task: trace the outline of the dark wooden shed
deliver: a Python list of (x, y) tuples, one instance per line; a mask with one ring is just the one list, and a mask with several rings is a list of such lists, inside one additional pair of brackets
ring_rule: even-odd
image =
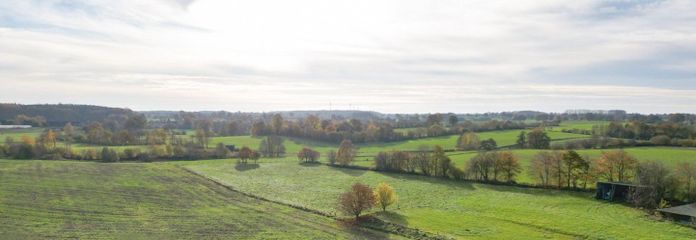
[(669, 208), (657, 209), (657, 211), (662, 213), (666, 216), (675, 220), (676, 221), (687, 224), (696, 224), (696, 203), (688, 204)]
[(632, 196), (636, 189), (641, 187), (643, 187), (635, 184), (616, 182), (597, 182), (596, 190), (596, 194), (595, 198), (597, 199), (609, 201), (615, 201), (626, 202), (631, 200)]
[(229, 151), (234, 152), (236, 150), (236, 146), (234, 145), (225, 145), (225, 146)]

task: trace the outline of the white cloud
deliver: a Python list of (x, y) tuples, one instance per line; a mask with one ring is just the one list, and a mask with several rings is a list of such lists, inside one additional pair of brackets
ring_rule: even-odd
[[(392, 112), (442, 111), (469, 112), (531, 109), (558, 111), (573, 108), (620, 108), (640, 112), (695, 111), (688, 106), (696, 89), (696, 73), (691, 56), (696, 53), (696, 3), (684, 0), (664, 1), (585, 1), (570, 3), (563, 1), (328, 1), (310, 0), (288, 1), (180, 1), (149, 0), (145, 1), (72, 1), (68, 6), (62, 1), (2, 1), (0, 8), (0, 84), (4, 86), (0, 102), (72, 102), (131, 107), (135, 109), (217, 109), (255, 111), (328, 108), (329, 101), (335, 106), (360, 106), (364, 109)], [(631, 82), (637, 72), (644, 75)]]

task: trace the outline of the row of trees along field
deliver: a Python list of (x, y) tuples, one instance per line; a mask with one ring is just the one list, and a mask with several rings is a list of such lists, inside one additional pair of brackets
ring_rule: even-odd
[(638, 121), (620, 122), (614, 121), (607, 124), (602, 124), (593, 126), (592, 129), (577, 129), (573, 128), (569, 129), (563, 129), (564, 132), (576, 133), (590, 135), (596, 135), (631, 139), (648, 140), (655, 136), (663, 135), (672, 138), (678, 138), (682, 139), (694, 137), (695, 133), (693, 124), (689, 122), (681, 122), (677, 123), (673, 122), (669, 122), (649, 123)]
[[(553, 143), (547, 132), (542, 128), (534, 128), (528, 132), (522, 130), (518, 135), (515, 145), (511, 146), (501, 146), (504, 147), (513, 147), (518, 148), (567, 150), (580, 149), (600, 149), (650, 146), (668, 146), (691, 147), (696, 147), (696, 139), (671, 139), (665, 135), (660, 135), (653, 137), (649, 140), (626, 139), (595, 135), (589, 138), (571, 139), (556, 143)], [(496, 141), (492, 139), (481, 140), (476, 132), (464, 132), (458, 139), (456, 144), (457, 150), (465, 151), (474, 150), (485, 150), (489, 151), (498, 148)]]
[(372, 121), (364, 122), (358, 119), (338, 120), (321, 119), (311, 114), (305, 118), (294, 121), (284, 120), (280, 114), (274, 114), (269, 122), (261, 120), (254, 122), (249, 133), (253, 136), (275, 135), (304, 138), (322, 141), (339, 143), (343, 140), (350, 140), (355, 143), (400, 141), (404, 140), (447, 135), (470, 131), (481, 131), (515, 129), (524, 129), (534, 125), (539, 127), (540, 123), (527, 124), (520, 122), (492, 120), (480, 123), (466, 121), (461, 123), (455, 118), (449, 120), (449, 128), (445, 127), (441, 114), (433, 114), (428, 117), (427, 127), (415, 128), (404, 131), (396, 131), (388, 121)]
[[(696, 201), (696, 164), (685, 162), (678, 164), (676, 169), (670, 169), (660, 162), (639, 162), (623, 150), (604, 151), (599, 158), (591, 158), (587, 156), (581, 156), (573, 150), (567, 151), (541, 151), (533, 159), (527, 172), (534, 180), (537, 186), (549, 188), (578, 189), (585, 189), (592, 186), (598, 181), (605, 181), (632, 182), (649, 187), (643, 190), (653, 192), (637, 195), (633, 201), (643, 207), (654, 207), (664, 199), (680, 201)], [(456, 179), (513, 184), (523, 169), (518, 158), (512, 151), (482, 151), (471, 159), (463, 170), (455, 167), (439, 145), (432, 148), (424, 148), (419, 151), (402, 151), (380, 152), (374, 158), (375, 170), (382, 171), (401, 172)], [(343, 162), (343, 167), (350, 163)]]
[[(606, 111), (598, 110), (570, 110), (563, 113), (548, 113), (532, 111), (500, 112), (460, 114), (449, 113), (439, 114), (447, 121), (454, 119), (461, 122), (468, 121), (480, 122), (492, 120), (526, 122), (545, 122), (549, 125), (557, 125), (547, 123), (556, 123), (565, 121), (637, 121), (652, 124), (663, 122), (671, 122), (675, 123), (692, 122), (696, 122), (696, 115), (692, 114), (682, 114), (678, 113), (670, 114), (650, 114), (628, 113), (622, 110), (610, 110)], [(428, 120), (431, 116), (437, 114), (394, 114), (386, 117), (387, 120), (393, 123), (396, 127), (403, 128), (428, 127)]]
[[(7, 137), (4, 144), (0, 146), (0, 156), (18, 159), (63, 159), (86, 160), (100, 160), (108, 162), (114, 162), (122, 160), (147, 161), (154, 160), (166, 160), (220, 158), (235, 156), (231, 149), (221, 143), (211, 149), (207, 148), (208, 140), (205, 136), (197, 135), (190, 138), (178, 136), (175, 132), (162, 129), (147, 130), (144, 138), (147, 145), (127, 148), (120, 147), (120, 151), (104, 146), (99, 151), (99, 146), (82, 147), (82, 150), (74, 150), (73, 146), (74, 128), (68, 123), (62, 131), (56, 132), (50, 129), (46, 130), (38, 137), (23, 136), (17, 140), (11, 137)], [(274, 149), (284, 149), (282, 146)], [(275, 151), (268, 154), (277, 154)]]
[[(228, 113), (197, 114), (181, 112), (172, 119), (147, 119), (144, 114), (133, 113), (109, 115), (101, 120), (81, 124), (76, 134), (62, 135), (71, 137), (67, 140), (79, 143), (113, 146), (138, 145), (147, 144), (147, 127), (159, 126), (168, 131), (181, 128), (194, 130), (196, 137), (203, 140), (217, 136), (245, 135), (260, 136), (272, 135), (298, 137), (338, 143), (344, 139), (349, 139), (355, 143), (395, 141), (473, 132), (513, 129), (525, 129), (537, 127), (558, 125), (559, 120), (526, 123), (519, 121), (489, 119), (497, 116), (503, 119), (511, 117), (503, 113), (480, 115), (490, 120), (482, 121), (460, 120), (457, 114), (431, 114), (418, 117), (419, 124), (409, 123), (418, 127), (397, 131), (391, 126), (401, 124), (393, 118), (377, 119), (367, 121), (355, 119), (323, 119), (311, 114), (304, 118), (285, 121), (280, 113), (269, 116), (256, 114)], [(597, 138), (570, 141), (564, 146), (557, 145), (553, 148), (577, 148), (590, 145), (597, 146), (635, 146), (647, 144), (654, 145), (696, 146), (696, 130), (692, 115), (673, 114), (661, 116), (655, 120), (649, 117), (637, 117), (627, 123), (613, 122), (608, 125), (597, 125), (594, 130), (563, 129), (567, 132), (590, 134)], [(31, 117), (23, 115), (16, 115), (14, 122), (39, 122), (32, 125), (42, 126), (46, 120), (39, 116)], [(529, 148), (549, 148), (543, 145), (530, 144)], [(398, 120), (411, 121), (411, 118), (402, 117)], [(564, 119), (569, 115), (565, 114), (557, 118)], [(147, 114), (151, 117), (158, 117), (152, 113)], [(624, 139), (620, 143), (615, 139)]]
[[(429, 115), (427, 123), (429, 127), (415, 128), (405, 131), (395, 131), (389, 122), (376, 120), (365, 122), (355, 119), (340, 120), (332, 119), (321, 119), (313, 115), (294, 121), (284, 120), (280, 114), (273, 115), (269, 121), (258, 120), (251, 124), (246, 114), (244, 120), (231, 120), (217, 121), (207, 118), (195, 118), (196, 115), (183, 114), (186, 125), (192, 127), (196, 139), (204, 143), (204, 146), (209, 147), (207, 142), (209, 138), (217, 136), (228, 136), (249, 134), (253, 136), (282, 136), (299, 137), (322, 141), (334, 142), (338, 143), (344, 139), (348, 139), (356, 143), (397, 141), (411, 139), (440, 136), (470, 131), (478, 131), (512, 129), (522, 129), (540, 124), (526, 124), (518, 122), (493, 120), (476, 123), (469, 121), (459, 123), (455, 117), (449, 120), (450, 127), (446, 128), (440, 114)], [(186, 131), (176, 130), (177, 124), (156, 124), (148, 123), (148, 119), (142, 114), (110, 115), (101, 121), (94, 121), (78, 126), (74, 126), (70, 123), (66, 123), (63, 129), (65, 133), (58, 136), (60, 141), (109, 146), (143, 145), (150, 144), (151, 134), (160, 134), (164, 131), (171, 135), (184, 135)], [(163, 128), (153, 128), (149, 125), (159, 125)], [(26, 119), (26, 116), (17, 116), (18, 119)]]
[[(541, 149), (548, 149), (551, 145), (551, 139), (545, 131), (541, 128), (536, 128), (529, 132), (521, 131), (517, 138), (515, 146), (508, 146), (511, 147)], [(480, 139), (479, 135), (473, 132), (467, 131), (459, 136), (456, 143), (457, 150), (464, 151), (479, 150), (490, 151), (498, 148), (497, 142), (491, 138), (483, 140)]]
[[(633, 202), (639, 207), (656, 208), (661, 202), (668, 201), (687, 202), (696, 201), (696, 164), (685, 162), (680, 163), (673, 169), (668, 168), (661, 162), (641, 162), (623, 150), (604, 151), (598, 158), (583, 156), (572, 150), (566, 151), (541, 151), (533, 157), (527, 173), (537, 183), (534, 185), (547, 188), (582, 189), (591, 188), (597, 181), (624, 182), (635, 183), (646, 187), (639, 190), (634, 196)], [(400, 172), (463, 180), (471, 180), (485, 182), (515, 184), (516, 179), (523, 170), (518, 157), (511, 151), (482, 151), (468, 161), (464, 169), (457, 168), (439, 145), (431, 148), (423, 147), (417, 151), (402, 151), (380, 152), (374, 157), (374, 169), (378, 171)], [(344, 140), (336, 151), (326, 152), (329, 165), (350, 166), (355, 157), (356, 147), (348, 140)], [(317, 162), (320, 154), (312, 149), (305, 147), (297, 154), (298, 160), (306, 162)]]

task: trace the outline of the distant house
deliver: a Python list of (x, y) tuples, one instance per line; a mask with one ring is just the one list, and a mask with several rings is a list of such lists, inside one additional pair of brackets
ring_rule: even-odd
[(597, 182), (596, 190), (596, 194), (595, 198), (601, 200), (622, 202), (626, 202), (632, 200), (632, 195), (637, 188), (645, 187), (639, 185), (627, 183), (613, 182)]
[(30, 125), (0, 125), (0, 129), (27, 129), (33, 127)]
[(668, 208), (661, 209), (657, 209), (657, 211), (662, 213), (666, 216), (675, 220), (676, 221), (687, 224), (696, 224), (696, 203), (689, 204)]
[(236, 146), (234, 145), (225, 145), (225, 146), (229, 151), (234, 152), (236, 150)]

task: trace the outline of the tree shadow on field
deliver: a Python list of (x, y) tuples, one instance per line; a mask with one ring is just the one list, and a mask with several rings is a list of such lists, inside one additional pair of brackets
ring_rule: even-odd
[(484, 184), (483, 183), (478, 185), (479, 188), (484, 189), (500, 192), (514, 193), (534, 195), (542, 196), (563, 197), (572, 197), (579, 198), (588, 199), (594, 196), (594, 192), (590, 191), (580, 191), (566, 190), (550, 188), (538, 188), (519, 186), (510, 186), (502, 185)]
[(235, 165), (235, 169), (238, 171), (244, 171), (251, 170), (259, 168), (259, 164), (248, 164), (238, 163)]
[(303, 146), (322, 147), (331, 147), (338, 148), (339, 145), (337, 144), (328, 143), (324, 142), (311, 140), (298, 138), (286, 138), (289, 140), (298, 145)]
[(358, 177), (363, 175), (366, 171), (367, 170), (353, 169), (340, 167), (336, 167), (332, 169), (334, 169), (347, 175), (353, 176), (354, 177)]
[(402, 215), (388, 210), (386, 212), (382, 212), (380, 209), (380, 211), (375, 213), (374, 215), (381, 219), (394, 223), (405, 226), (408, 226), (408, 221), (405, 216)]
[(352, 235), (354, 237), (350, 239), (390, 239), (390, 234), (380, 231), (367, 228), (361, 226), (361, 223), (351, 218), (337, 220), (337, 224), (339, 228)]
[(305, 167), (315, 167), (322, 166), (322, 164), (318, 162), (300, 162), (299, 165)]
[(424, 182), (429, 184), (447, 186), (445, 187), (452, 188), (458, 190), (476, 190), (472, 183), (472, 182), (460, 180), (450, 179), (440, 178), (442, 177), (429, 176), (407, 173), (380, 172), (379, 172), (377, 173), (397, 180), (404, 181), (417, 181)]

